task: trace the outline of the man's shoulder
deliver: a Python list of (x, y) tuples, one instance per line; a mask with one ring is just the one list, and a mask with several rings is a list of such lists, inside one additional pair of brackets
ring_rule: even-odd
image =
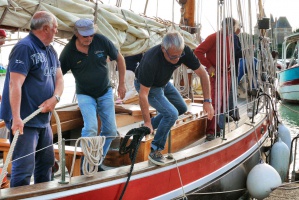
[(100, 41), (104, 41), (102, 40), (106, 41), (110, 41), (110, 39), (106, 36), (102, 34), (98, 33), (97, 32), (94, 36), (94, 40), (97, 41), (97, 40)]
[(144, 56), (153, 56), (159, 53), (160, 51), (161, 53), (161, 45), (157, 45), (153, 47), (148, 50), (144, 53)]

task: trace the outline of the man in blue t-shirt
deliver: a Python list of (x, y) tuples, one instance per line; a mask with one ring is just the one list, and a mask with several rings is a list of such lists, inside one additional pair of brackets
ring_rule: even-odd
[[(19, 136), (16, 143), (12, 157), (12, 170), (10, 183), (10, 187), (15, 187), (25, 185), (29, 185), (32, 174), (34, 172), (34, 183), (46, 182), (51, 180), (52, 168), (54, 164), (53, 135), (50, 124), (51, 113), (60, 99), (63, 89), (63, 77), (57, 54), (50, 43), (53, 42), (58, 26), (56, 18), (53, 14), (43, 11), (34, 13), (30, 25), (31, 31), (28, 36), (21, 40), (15, 45), (10, 54), (8, 67), (4, 86), (2, 102), (1, 117), (5, 122), (7, 127), (10, 131), (10, 141), (12, 141), (15, 133), (19, 131)], [(25, 124), (22, 120), (30, 115), (42, 106), (42, 111)]]
[[(61, 67), (64, 74), (71, 70), (74, 76), (76, 84), (76, 93), (79, 107), (83, 117), (84, 125), (81, 133), (82, 137), (93, 137), (98, 135), (98, 124), (97, 115), (99, 115), (101, 122), (101, 130), (100, 135), (107, 137), (103, 149), (103, 158), (107, 153), (112, 141), (117, 135), (114, 101), (114, 96), (109, 76), (109, 70), (107, 64), (108, 56), (111, 61), (116, 60), (119, 73), (119, 79), (118, 94), (121, 99), (124, 98), (126, 92), (125, 85), (125, 72), (126, 68), (124, 58), (109, 39), (103, 35), (95, 33), (94, 24), (92, 20), (88, 19), (81, 19), (75, 22), (75, 34), (70, 41), (65, 47), (61, 53), (60, 57)], [(100, 171), (104, 169), (99, 167)]]
[[(204, 98), (203, 109), (208, 115), (208, 119), (212, 119), (214, 112), (211, 102), (211, 97), (209, 79), (208, 75), (204, 68), (200, 64), (198, 60), (191, 49), (184, 44), (184, 40), (180, 33), (176, 31), (169, 32), (163, 37), (162, 44), (153, 47), (145, 53), (140, 63), (135, 72), (136, 79), (134, 83), (137, 91), (139, 92), (139, 101), (144, 121), (144, 126), (149, 127), (152, 133), (154, 129), (157, 129), (153, 140), (151, 144), (151, 151), (148, 157), (154, 164), (161, 165), (166, 164), (165, 159), (161, 152), (165, 147), (166, 140), (172, 126), (173, 126), (179, 115), (184, 114), (187, 110), (187, 106), (179, 92), (170, 81), (173, 72), (182, 64), (193, 70), (200, 78), (203, 89), (203, 94)], [(149, 106), (150, 105), (156, 109), (158, 114), (154, 117), (150, 119)]]

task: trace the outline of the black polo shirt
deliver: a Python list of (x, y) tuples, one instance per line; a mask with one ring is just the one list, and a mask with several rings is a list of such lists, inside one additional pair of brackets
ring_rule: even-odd
[(92, 42), (89, 47), (88, 54), (85, 54), (77, 50), (75, 43), (76, 39), (76, 36), (74, 36), (62, 51), (59, 59), (61, 63), (61, 68), (64, 75), (69, 70), (71, 70), (75, 78), (76, 86), (76, 93), (81, 94), (88, 95), (97, 98), (105, 94), (108, 88), (111, 87), (110, 79), (109, 75), (109, 71), (106, 60), (108, 55), (111, 60), (117, 60), (118, 51), (111, 41), (106, 37), (100, 34), (95, 34)]
[(157, 45), (146, 52), (143, 57), (140, 63), (135, 72), (136, 77), (141, 84), (147, 87), (162, 87), (166, 85), (169, 81), (174, 71), (182, 64), (186, 65), (189, 69), (195, 70), (199, 68), (200, 64), (198, 60), (191, 49), (191, 48), (185, 45), (184, 49), (185, 55), (181, 57), (177, 63), (173, 64), (167, 61), (164, 56), (163, 52), (161, 48), (161, 45)]

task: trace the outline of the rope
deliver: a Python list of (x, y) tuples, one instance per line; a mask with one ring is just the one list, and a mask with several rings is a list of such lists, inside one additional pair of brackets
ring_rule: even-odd
[[(129, 153), (129, 156), (131, 160), (131, 165), (127, 180), (125, 185), (122, 191), (121, 195), (119, 199), (121, 200), (123, 197), (129, 182), (132, 172), (134, 167), (135, 161), (140, 143), (143, 137), (149, 134), (150, 134), (150, 129), (147, 127), (144, 126), (142, 127), (132, 129), (127, 133), (125, 137), (122, 141), (120, 145), (119, 152), (122, 155)], [(130, 136), (133, 136), (133, 138), (128, 146), (127, 145), (128, 140), (132, 137)]]
[[(2, 182), (7, 173), (7, 168), (9, 164), (12, 157), (13, 152), (19, 135), (19, 130), (17, 130), (14, 135), (14, 137), (12, 143), (10, 144), (10, 148), (3, 167), (0, 177), (0, 185), (2, 185)], [(26, 123), (38, 114), (40, 113), (43, 108), (42, 107), (33, 112), (33, 113), (23, 120), (24, 125)]]
[(186, 192), (185, 194), (184, 186), (182, 180), (182, 179), (179, 168), (178, 164), (176, 159), (175, 158), (176, 167), (177, 169), (180, 182), (183, 194), (183, 199), (187, 199)]
[(73, 172), (76, 155), (76, 152), (78, 144), (78, 142), (80, 142), (81, 148), (84, 155), (84, 157), (82, 167), (83, 174), (89, 177), (93, 176), (98, 171), (98, 167), (102, 162), (104, 158), (103, 155), (103, 147), (105, 143), (106, 138), (101, 136), (97, 136), (93, 137), (79, 137), (75, 144), (75, 149), (73, 159), (70, 176), (70, 182)]
[[(188, 96), (189, 94), (189, 83), (187, 69), (184, 65), (181, 65), (178, 69), (174, 71), (173, 76), (173, 83), (174, 85), (180, 93), (182, 95)], [(183, 81), (184, 85), (181, 85), (181, 81), (183, 78)]]
[(291, 111), (296, 113), (299, 114), (299, 111), (295, 110), (288, 106), (287, 107), (285, 103), (284, 105), (281, 101), (278, 102), (282, 105), (281, 106), (285, 107)]
[(62, 151), (62, 136), (61, 125), (59, 117), (56, 111), (54, 109), (53, 114), (56, 121), (57, 126), (58, 142), (59, 158), (60, 162), (59, 163), (59, 168), (62, 169), (62, 162), (63, 158)]
[(21, 27), (21, 29), (25, 29), (28, 24), (29, 26), (29, 24), (32, 19), (34, 14), (35, 13), (40, 9), (41, 5), (41, 0), (39, 0), (39, 2), (34, 11), (33, 12), (33, 13), (32, 13), (23, 7), (22, 8), (24, 11), (31, 15), (30, 21), (29, 19), (28, 22)]

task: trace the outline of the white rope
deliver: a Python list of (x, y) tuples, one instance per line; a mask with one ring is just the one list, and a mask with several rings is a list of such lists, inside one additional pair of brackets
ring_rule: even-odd
[[(189, 83), (187, 69), (183, 64), (175, 70), (173, 74), (173, 83), (174, 85), (180, 93), (180, 94), (184, 96), (188, 96), (189, 94)], [(183, 80), (183, 84), (185, 85), (181, 85), (181, 80)]]
[(59, 168), (62, 169), (62, 162), (63, 158), (62, 151), (62, 136), (61, 125), (59, 117), (56, 111), (54, 109), (53, 114), (56, 121), (57, 129), (58, 138), (58, 142), (59, 158)]
[[(7, 169), (9, 164), (12, 157), (13, 152), (19, 135), (19, 130), (17, 130), (14, 135), (14, 137), (9, 149), (8, 154), (5, 161), (0, 177), (0, 185), (2, 185), (2, 182), (7, 173)], [(24, 125), (26, 123), (38, 114), (40, 113), (43, 108), (42, 107), (33, 112), (33, 113), (23, 120)]]
[(110, 79), (112, 87), (114, 91), (115, 99), (117, 98), (117, 91), (119, 83), (119, 80), (118, 71), (116, 71), (117, 65), (116, 61), (109, 61), (111, 62), (107, 62), (107, 64), (109, 71)]
[(81, 148), (84, 155), (84, 157), (82, 167), (83, 174), (89, 177), (93, 176), (98, 171), (98, 167), (102, 162), (104, 158), (103, 155), (103, 147), (105, 143), (106, 138), (101, 136), (96, 136), (94, 137), (81, 137), (76, 141), (75, 148), (71, 170), (70, 177), (70, 183), (71, 181), (71, 177), (72, 177), (75, 160), (77, 147), (78, 146), (78, 142), (80, 142)]

